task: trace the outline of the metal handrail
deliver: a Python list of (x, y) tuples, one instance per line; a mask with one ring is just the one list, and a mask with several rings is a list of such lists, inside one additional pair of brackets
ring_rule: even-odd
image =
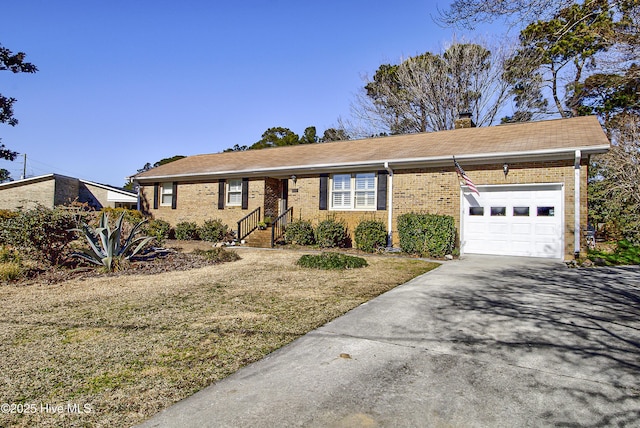
[(257, 228), (260, 221), (261, 211), (261, 207), (260, 206), (237, 222), (237, 237), (238, 241), (245, 238), (247, 236)]
[(271, 245), (272, 249), (275, 245), (275, 242), (284, 236), (285, 229), (287, 224), (291, 222), (293, 218), (293, 207), (289, 207), (285, 212), (280, 215), (272, 222), (271, 237)]

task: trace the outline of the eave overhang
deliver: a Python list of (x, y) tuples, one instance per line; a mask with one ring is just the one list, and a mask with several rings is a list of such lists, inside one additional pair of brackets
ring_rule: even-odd
[(292, 175), (312, 175), (322, 173), (336, 173), (340, 172), (379, 169), (384, 169), (384, 164), (388, 162), (388, 166), (396, 170), (430, 167), (435, 168), (449, 166), (453, 166), (453, 155), (464, 167), (476, 165), (502, 163), (535, 162), (565, 160), (573, 160), (576, 151), (580, 150), (583, 155), (589, 155), (605, 153), (609, 150), (610, 144), (601, 145), (528, 151), (500, 152), (476, 154), (457, 154), (444, 156), (398, 159), (383, 159), (325, 164), (291, 165), (279, 167), (259, 168), (249, 168), (241, 170), (227, 170), (166, 175), (149, 175), (142, 177), (133, 176), (133, 180), (140, 184), (146, 184), (164, 181), (208, 181), (214, 179), (219, 179), (262, 177), (286, 177)]

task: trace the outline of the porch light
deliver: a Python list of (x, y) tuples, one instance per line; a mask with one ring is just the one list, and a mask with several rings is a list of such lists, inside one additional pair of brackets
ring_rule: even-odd
[(296, 175), (292, 175), (291, 178), (292, 181), (295, 187), (297, 180), (297, 179)]
[(509, 167), (508, 163), (505, 162), (503, 165), (503, 170), (505, 177), (506, 178), (509, 172)]

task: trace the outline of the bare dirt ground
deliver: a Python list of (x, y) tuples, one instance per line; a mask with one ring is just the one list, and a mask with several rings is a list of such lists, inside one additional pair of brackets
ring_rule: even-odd
[(309, 270), (294, 265), (302, 253), (284, 250), (273, 251), (243, 249), (237, 251), (243, 259), (233, 262), (153, 274), (148, 272), (123, 275), (84, 274), (69, 280), (51, 284), (36, 282), (0, 286), (0, 303), (3, 309), (0, 333), (1, 398), (0, 426), (32, 427), (86, 426), (107, 427), (130, 426), (233, 372), (366, 301), (437, 266), (421, 260), (389, 257), (366, 257), (370, 267), (344, 271)]

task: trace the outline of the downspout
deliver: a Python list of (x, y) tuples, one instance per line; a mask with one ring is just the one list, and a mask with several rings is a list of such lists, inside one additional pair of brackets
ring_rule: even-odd
[(581, 150), (575, 150), (574, 177), (574, 246), (574, 258), (578, 259), (580, 255), (580, 240), (581, 236), (580, 227), (581, 207), (580, 200), (580, 195), (581, 191), (580, 187), (581, 169)]
[(388, 213), (387, 244), (388, 248), (393, 247), (393, 238), (392, 234), (393, 222), (393, 171), (390, 166), (388, 162), (384, 162), (384, 167), (387, 171), (389, 175), (387, 190), (387, 209)]

